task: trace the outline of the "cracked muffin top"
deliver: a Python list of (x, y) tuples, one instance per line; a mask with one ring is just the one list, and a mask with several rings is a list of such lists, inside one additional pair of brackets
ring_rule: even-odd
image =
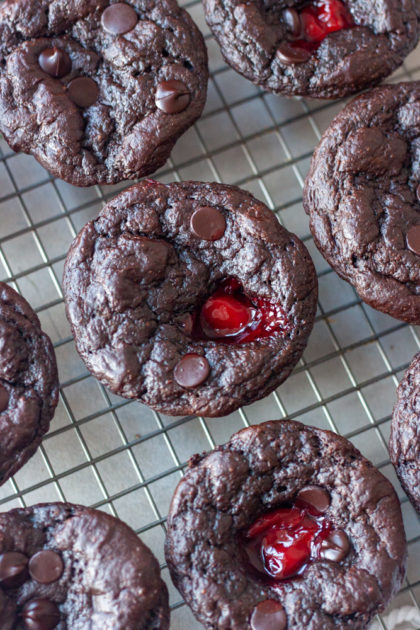
[(382, 612), (402, 583), (405, 568), (406, 544), (399, 501), (391, 483), (347, 440), (333, 433), (290, 421), (271, 421), (246, 428), (210, 453), (193, 457), (174, 494), (167, 521), (166, 557), (173, 581), (200, 622), (209, 630), (363, 630), (377, 612)]
[(200, 115), (205, 103), (208, 74), (206, 49), (201, 34), (186, 11), (180, 9), (175, 0), (131, 0), (123, 3), (104, 0), (6, 0), (0, 4), (0, 130), (13, 150), (31, 154), (54, 175), (78, 186), (114, 183), (150, 174), (164, 164), (176, 140)]
[(0, 485), (20, 469), (35, 452), (41, 442), (43, 436), (48, 430), (58, 402), (58, 377), (55, 353), (50, 339), (41, 329), (39, 319), (26, 300), (9, 286), (0, 281)]
[(127, 525), (104, 512), (66, 503), (50, 503), (22, 509), (15, 509), (0, 515), (0, 614), (2, 630), (169, 630), (168, 592), (160, 576), (159, 564), (153, 554)]
[(271, 392), (287, 377), (301, 356), (314, 321), (317, 295), (317, 280), (310, 256), (301, 241), (282, 227), (272, 212), (247, 192), (232, 186), (192, 182), (177, 183), (166, 185), (144, 180), (111, 200), (96, 220), (89, 222), (80, 232), (69, 251), (64, 270), (64, 289), (67, 313), (79, 353), (90, 371), (114, 392), (128, 398), (135, 398), (166, 414), (179, 415), (195, 414), (215, 416), (224, 415)]
[(339, 275), (352, 284), (360, 296), (367, 304), (396, 318), (412, 323), (420, 324), (420, 81), (379, 87), (353, 100), (334, 120), (326, 131), (314, 155), (304, 189), (304, 207), (310, 218), (310, 227), (319, 250)]
[(397, 401), (394, 408), (391, 429), (391, 435), (389, 445), (390, 457), (403, 487), (418, 513), (420, 514), (420, 353), (414, 357), (397, 390)]
[(420, 0), (304, 0), (203, 0), (206, 18), (220, 46), (227, 63), (244, 76), (268, 91), (321, 98), (333, 98), (342, 97), (373, 85), (391, 73), (417, 44), (420, 31)]

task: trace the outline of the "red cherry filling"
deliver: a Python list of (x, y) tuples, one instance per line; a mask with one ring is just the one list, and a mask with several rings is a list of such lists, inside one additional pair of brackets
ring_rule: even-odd
[(250, 564), (259, 572), (277, 581), (294, 576), (302, 572), (309, 562), (320, 558), (320, 550), (322, 542), (327, 539), (332, 529), (331, 523), (311, 506), (303, 505), (298, 500), (296, 505), (290, 508), (280, 508), (261, 517), (248, 529), (244, 536), (245, 548)]
[(212, 339), (223, 340), (224, 343), (244, 343), (270, 336), (276, 332), (287, 330), (287, 318), (280, 306), (271, 303), (264, 298), (246, 296), (239, 281), (234, 278), (229, 278), (221, 284), (207, 300), (198, 312), (193, 313), (193, 328), (192, 335), (195, 340)]
[(303, 48), (310, 51), (316, 50), (324, 38), (329, 34), (344, 29), (354, 27), (354, 21), (352, 15), (343, 3), (339, 0), (315, 0), (317, 1), (303, 7), (298, 13), (298, 17), (300, 21), (300, 32), (293, 31), (290, 46), (298, 48)]
[(208, 332), (209, 336), (221, 337), (235, 335), (242, 331), (252, 320), (253, 314), (251, 309), (235, 298), (229, 295), (213, 296), (208, 299), (203, 306), (200, 315), (200, 322), (203, 328)]

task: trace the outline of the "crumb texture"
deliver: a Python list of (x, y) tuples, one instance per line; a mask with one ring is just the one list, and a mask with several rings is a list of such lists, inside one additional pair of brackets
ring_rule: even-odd
[[(55, 175), (75, 185), (86, 186), (98, 183), (108, 184), (143, 176), (153, 172), (165, 163), (176, 140), (200, 115), (205, 103), (208, 73), (206, 48), (201, 34), (186, 11), (180, 8), (174, 0), (129, 0), (128, 4), (136, 11), (138, 21), (129, 32), (116, 36), (103, 27), (101, 17), (110, 3), (106, 0), (5, 0), (0, 7), (0, 129), (13, 149), (34, 155), (42, 165)], [(57, 78), (44, 71), (39, 64), (39, 55), (53, 46), (70, 57), (71, 69), (64, 77)], [(181, 82), (187, 94), (186, 106), (180, 111), (167, 113), (168, 105), (159, 103), (160, 87), (168, 82)], [(88, 107), (80, 107), (70, 97), (69, 83), (81, 77), (86, 77), (96, 83), (99, 94)], [(82, 89), (79, 98), (86, 99), (86, 89)]]
[(39, 599), (47, 599), (58, 607), (61, 618), (55, 630), (169, 630), (169, 610), (167, 589), (160, 577), (159, 565), (152, 553), (129, 527), (117, 519), (97, 510), (65, 503), (50, 503), (23, 509), (16, 509), (0, 515), (0, 554), (15, 551), (22, 553), (30, 558), (39, 551), (52, 550), (60, 556), (65, 567), (59, 580), (48, 584), (41, 584), (28, 578), (18, 589), (0, 589), (0, 615), (7, 628), (2, 625), (2, 630), (15, 629), (14, 621), (27, 602)]
[(323, 98), (337, 98), (353, 93), (377, 83), (400, 65), (408, 54), (417, 44), (420, 31), (420, 0), (354, 0), (345, 2), (353, 17), (354, 27), (329, 34), (306, 62), (287, 65), (276, 54), (287, 35), (286, 25), (282, 19), (282, 11), (287, 7), (300, 8), (303, 3), (297, 0), (287, 1), (253, 0), (244, 4), (241, 0), (203, 0), (206, 18), (220, 46), (225, 59), (233, 68), (258, 85), (269, 91)]
[(58, 376), (55, 355), (50, 339), (41, 330), (39, 319), (30, 306), (19, 294), (6, 284), (0, 282), (0, 463), (0, 483), (4, 483), (12, 475), (32, 456), (38, 447), (44, 434), (48, 431), (58, 400)]
[[(285, 608), (288, 630), (363, 630), (378, 611), (382, 611), (401, 585), (404, 573), (406, 546), (399, 502), (390, 482), (345, 439), (335, 434), (290, 421), (273, 421), (250, 427), (234, 435), (229, 442), (206, 455), (194, 457), (186, 474), (177, 487), (169, 513), (166, 546), (166, 557), (174, 582), (199, 620), (210, 630), (249, 630), (251, 613), (258, 603), (267, 599), (276, 600)], [(255, 576), (246, 564), (239, 534), (266, 511), (293, 502), (299, 490), (308, 485), (320, 486), (330, 492), (331, 502), (326, 515), (335, 528), (343, 529), (350, 539), (352, 550), (341, 564), (319, 559), (307, 566), (300, 578), (281, 581), (274, 587)]]
[[(377, 88), (353, 100), (334, 120), (325, 133), (314, 155), (304, 190), (304, 207), (310, 218), (310, 227), (318, 248), (338, 274), (353, 285), (363, 300), (371, 306), (404, 321), (420, 324), (420, 226), (420, 170), (420, 81)], [(412, 238), (413, 231), (417, 230), (417, 239)]]
[[(88, 223), (73, 243), (65, 265), (64, 284), (67, 313), (73, 329), (78, 350), (90, 371), (114, 392), (129, 398), (136, 398), (162, 412), (177, 415), (191, 414), (222, 415), (268, 394), (287, 377), (301, 355), (312, 327), (316, 308), (317, 286), (315, 271), (308, 252), (300, 240), (282, 227), (269, 209), (248, 193), (232, 186), (189, 182), (166, 185), (146, 181), (130, 188), (110, 202), (95, 221)], [(220, 282), (233, 276), (241, 282), (247, 295), (254, 295), (280, 304), (286, 315), (288, 323), (287, 331), (253, 342), (229, 345), (215, 341), (194, 341), (186, 324), (190, 313), (202, 304)], [(190, 352), (205, 357), (210, 367), (210, 374), (203, 384), (190, 390), (181, 387), (174, 378), (174, 369), (182, 357)], [(224, 216), (226, 223), (224, 234), (216, 241), (205, 240), (192, 234), (191, 217), (199, 207), (216, 207)]]
[(393, 413), (391, 435), (389, 447), (391, 459), (403, 487), (418, 513), (420, 514), (420, 352), (414, 358), (397, 390), (397, 400)]

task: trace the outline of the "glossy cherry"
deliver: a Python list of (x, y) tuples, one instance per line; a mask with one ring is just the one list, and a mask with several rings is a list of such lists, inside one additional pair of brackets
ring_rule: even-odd
[(341, 0), (318, 0), (303, 7), (298, 13), (301, 26), (301, 31), (298, 36), (292, 37), (291, 46), (298, 48), (304, 48), (311, 51), (316, 50), (322, 41), (329, 34), (341, 30), (353, 27), (354, 23), (353, 17), (345, 5)]
[(302, 572), (309, 562), (318, 558), (321, 544), (329, 535), (332, 530), (332, 525), (325, 517), (309, 506), (304, 506), (298, 502), (295, 506), (288, 508), (281, 508), (262, 516), (245, 533), (245, 548), (251, 565), (259, 572), (268, 576), (276, 581), (290, 578)]
[(327, 30), (327, 33), (330, 33), (354, 26), (354, 22), (350, 13), (344, 4), (339, 0), (328, 0), (318, 2), (318, 12), (317, 16), (319, 21), (324, 24)]
[(280, 306), (258, 297), (251, 297), (246, 295), (240, 282), (234, 278), (227, 278), (205, 302), (199, 311), (192, 314), (193, 322), (193, 338), (197, 340), (210, 339), (223, 341), (225, 343), (244, 343), (270, 336), (277, 332), (287, 330), (287, 319), (284, 312)]
[(200, 315), (200, 321), (202, 326), (206, 331), (209, 336), (222, 337), (235, 335), (244, 330), (253, 318), (253, 310), (232, 296), (228, 295), (223, 295), (219, 296), (212, 296), (207, 300), (202, 308)]
[(327, 30), (325, 25), (318, 19), (316, 13), (312, 8), (302, 11), (301, 16), (300, 15), (303, 31), (305, 41), (306, 40), (309, 42), (319, 43), (325, 38), (327, 34)]
[(314, 520), (303, 515), (302, 511), (298, 511), (301, 517), (298, 523), (293, 526), (285, 527), (283, 518), (280, 527), (274, 526), (266, 533), (262, 542), (262, 550), (265, 568), (268, 574), (277, 579), (283, 579), (297, 574), (302, 567), (307, 562), (311, 555), (311, 549), (313, 540), (316, 535), (322, 532), (322, 527)]

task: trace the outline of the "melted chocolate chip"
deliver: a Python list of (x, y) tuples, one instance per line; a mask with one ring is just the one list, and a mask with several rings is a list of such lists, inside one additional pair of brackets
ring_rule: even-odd
[(207, 378), (210, 372), (210, 367), (206, 358), (196, 354), (191, 353), (184, 356), (175, 367), (174, 374), (175, 380), (181, 387), (188, 388), (193, 388), (203, 383)]
[(7, 409), (9, 402), (9, 393), (6, 388), (2, 385), (0, 385), (0, 413), (1, 413)]
[(216, 208), (204, 206), (197, 209), (193, 214), (190, 222), (191, 230), (195, 236), (204, 240), (215, 241), (221, 238), (225, 232), (226, 226), (225, 216)]
[(6, 589), (18, 588), (20, 586), (24, 583), (28, 576), (27, 566), (28, 564), (28, 559), (26, 555), (18, 552), (7, 552), (0, 555), (0, 587)]
[(286, 8), (282, 14), (282, 18), (289, 32), (296, 38), (300, 36), (302, 32), (302, 26), (300, 17), (298, 13), (295, 9), (290, 8)]
[(29, 565), (29, 571), (32, 578), (39, 583), (44, 584), (49, 584), (58, 580), (64, 572), (64, 564), (60, 555), (52, 550), (41, 550), (30, 558)]
[(190, 93), (183, 82), (176, 80), (161, 81), (157, 86), (155, 100), (157, 107), (162, 111), (168, 114), (176, 114), (186, 109), (190, 102)]
[(61, 78), (69, 74), (72, 68), (72, 63), (68, 54), (64, 51), (56, 47), (52, 47), (43, 50), (40, 54), (38, 60), (40, 66), (42, 70), (51, 76), (57, 78)]
[(266, 600), (259, 603), (253, 610), (250, 620), (251, 630), (285, 630), (287, 623), (287, 618), (283, 606), (278, 602), (274, 600)]
[(419, 225), (415, 225), (410, 228), (407, 234), (407, 244), (408, 248), (416, 254), (420, 256), (420, 223)]
[(279, 46), (277, 50), (276, 55), (280, 62), (286, 65), (292, 65), (296, 64), (305, 63), (311, 56), (310, 52), (303, 48), (295, 48), (286, 42), (282, 42)]
[(320, 559), (329, 560), (335, 562), (341, 562), (348, 554), (350, 550), (350, 543), (346, 533), (342, 530), (332, 530), (328, 537), (322, 541), (320, 548), (319, 555)]
[(116, 3), (106, 8), (101, 17), (101, 23), (104, 30), (113, 35), (122, 35), (132, 30), (136, 25), (138, 21), (138, 17), (134, 9), (129, 5), (125, 3)]
[(322, 513), (326, 512), (330, 504), (330, 496), (328, 492), (323, 488), (318, 486), (308, 486), (299, 491), (297, 496), (297, 500), (313, 507), (318, 513)]
[(46, 599), (36, 599), (26, 603), (22, 611), (21, 616), (26, 630), (52, 630), (57, 626), (60, 621), (60, 613), (56, 604)]
[(88, 77), (78, 77), (70, 82), (68, 86), (67, 86), (69, 98), (77, 105), (83, 108), (89, 107), (97, 101), (99, 93), (99, 88), (95, 81)]

